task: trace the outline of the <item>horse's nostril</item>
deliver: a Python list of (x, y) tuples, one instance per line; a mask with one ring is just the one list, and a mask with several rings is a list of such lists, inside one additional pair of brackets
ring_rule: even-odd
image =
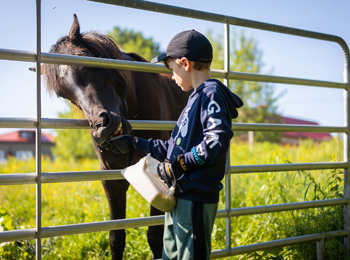
[(100, 124), (96, 124), (95, 126), (95, 130), (97, 130), (104, 125)]
[(98, 126), (100, 127), (101, 126), (106, 126), (110, 123), (110, 119), (108, 113), (104, 112), (102, 112), (98, 115), (101, 117), (102, 117), (102, 124)]

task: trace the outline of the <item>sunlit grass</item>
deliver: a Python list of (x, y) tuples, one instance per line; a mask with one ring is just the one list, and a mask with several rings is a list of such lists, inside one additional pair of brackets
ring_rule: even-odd
[[(272, 172), (262, 173), (236, 174), (231, 175), (231, 208), (245, 207), (303, 201), (334, 198), (342, 196), (343, 175), (341, 171), (329, 170), (325, 171)], [(232, 246), (239, 246), (299, 235), (336, 229), (342, 226), (342, 207), (331, 207), (326, 209), (322, 208), (237, 217), (232, 218)], [(42, 227), (109, 220), (109, 212), (107, 200), (102, 185), (98, 180), (89, 182), (55, 183), (42, 185)], [(251, 147), (247, 143), (233, 142), (230, 153), (232, 165), (277, 163), (326, 162), (342, 160), (342, 143), (337, 138), (331, 142), (316, 144), (308, 141), (299, 146), (284, 146), (267, 143), (258, 143)], [(43, 259), (110, 259), (108, 231), (43, 239)], [(6, 210), (6, 215), (0, 223), (0, 227), (4, 225), (4, 219), (11, 219), (12, 225), (8, 224), (7, 230), (35, 228), (35, 185), (11, 185), (1, 186), (0, 199), (0, 208)], [(147, 241), (147, 227), (127, 229), (125, 259), (149, 259), (151, 254)], [(303, 255), (314, 253), (315, 242), (302, 247), (294, 246), (248, 255), (236, 256), (228, 259), (271, 259), (276, 256), (282, 259), (313, 259)], [(98, 170), (98, 160), (83, 160), (73, 163), (59, 160), (53, 161), (43, 158), (42, 172)], [(0, 244), (0, 259), (34, 259), (34, 241), (23, 241), (19, 243)], [(127, 218), (149, 217), (149, 204), (130, 187), (128, 193)], [(6, 164), (0, 165), (0, 173), (22, 173), (35, 172), (35, 160), (19, 161), (12, 159)], [(213, 250), (225, 249), (225, 219), (216, 219), (212, 239)], [(223, 191), (219, 204), (220, 209), (225, 209), (225, 199)], [(326, 244), (328, 248), (336, 242)]]

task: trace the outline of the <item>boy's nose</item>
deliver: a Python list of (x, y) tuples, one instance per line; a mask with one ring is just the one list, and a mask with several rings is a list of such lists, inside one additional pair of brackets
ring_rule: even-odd
[(175, 80), (174, 74), (172, 74), (172, 75), (172, 80), (176, 81)]

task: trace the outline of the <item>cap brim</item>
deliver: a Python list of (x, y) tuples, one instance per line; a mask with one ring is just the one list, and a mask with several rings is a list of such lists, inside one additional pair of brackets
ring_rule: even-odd
[(166, 53), (162, 53), (161, 55), (154, 57), (151, 61), (151, 63), (156, 63), (162, 61), (166, 58), (167, 58), (167, 54)]

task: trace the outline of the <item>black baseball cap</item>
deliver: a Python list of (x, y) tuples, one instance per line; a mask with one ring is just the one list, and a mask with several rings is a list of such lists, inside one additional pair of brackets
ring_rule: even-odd
[(179, 33), (172, 38), (167, 47), (166, 52), (152, 59), (151, 62), (154, 63), (162, 61), (168, 57), (171, 57), (176, 59), (184, 57), (191, 61), (194, 61), (208, 63), (212, 61), (213, 57), (213, 51), (212, 46), (209, 40), (202, 34), (194, 30), (188, 30)]

